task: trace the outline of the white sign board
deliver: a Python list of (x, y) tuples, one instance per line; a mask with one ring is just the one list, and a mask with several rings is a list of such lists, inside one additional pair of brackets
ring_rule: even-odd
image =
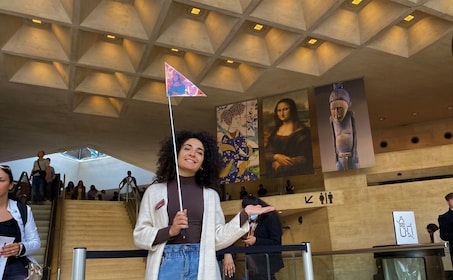
[(414, 212), (412, 211), (393, 211), (394, 228), (396, 240), (397, 245), (412, 244), (418, 244), (418, 239), (416, 226)]

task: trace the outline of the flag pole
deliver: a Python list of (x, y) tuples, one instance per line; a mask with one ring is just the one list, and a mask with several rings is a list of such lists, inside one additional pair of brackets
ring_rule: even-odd
[[(164, 64), (165, 68), (165, 78), (166, 92), (168, 99), (171, 126), (174, 151), (175, 164), (176, 168), (176, 178), (178, 191), (180, 211), (183, 211), (182, 195), (178, 164), (178, 157), (177, 153), (175, 131), (173, 117), (171, 102), (171, 96), (206, 96), (203, 92), (184, 76), (171, 66), (165, 62)], [(180, 79), (184, 89), (183, 93), (179, 87), (176, 91), (170, 89), (174, 82), (169, 83), (170, 79), (175, 73)], [(186, 236), (186, 229), (181, 229), (181, 235), (185, 240)], [(192, 87), (195, 87), (195, 92), (191, 91)], [(173, 74), (169, 75), (171, 71)]]
[(175, 131), (173, 117), (171, 102), (171, 99), (169, 95), (168, 97), (168, 101), (170, 117), (172, 135), (173, 145), (173, 149), (175, 161), (176, 173), (176, 178), (178, 190), (179, 200), (180, 211), (183, 211), (182, 199), (182, 195), (181, 190), (179, 173), (178, 162), (178, 158), (176, 144)]

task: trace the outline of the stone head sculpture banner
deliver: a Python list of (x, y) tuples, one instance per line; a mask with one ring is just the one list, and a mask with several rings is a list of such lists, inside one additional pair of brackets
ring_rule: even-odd
[(315, 88), (315, 96), (317, 116), (318, 132), (321, 156), (322, 171), (324, 172), (353, 169), (370, 167), (374, 166), (375, 161), (373, 145), (363, 79), (356, 79), (358, 80), (336, 82), (322, 87)]

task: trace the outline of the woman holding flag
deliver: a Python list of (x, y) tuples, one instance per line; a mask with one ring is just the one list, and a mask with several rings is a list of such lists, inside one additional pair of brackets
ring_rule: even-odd
[(220, 279), (221, 276), (216, 257), (216, 251), (227, 247), (249, 231), (249, 216), (262, 214), (275, 210), (272, 206), (249, 205), (227, 223), (225, 221), (218, 194), (215, 189), (221, 166), (220, 159), (215, 139), (206, 132), (196, 132), (182, 131), (175, 134), (173, 141), (170, 137), (165, 141), (160, 149), (155, 182), (145, 192), (134, 232), (135, 245), (148, 251), (146, 274), (146, 280), (167, 279), (184, 279), (188, 280), (203, 279)]

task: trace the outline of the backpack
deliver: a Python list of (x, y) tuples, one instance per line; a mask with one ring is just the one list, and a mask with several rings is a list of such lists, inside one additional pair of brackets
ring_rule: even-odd
[(27, 205), (22, 203), (18, 201), (17, 202), (18, 209), (19, 211), (23, 222), (24, 228), (25, 226), (26, 225), (28, 216), (27, 215)]

